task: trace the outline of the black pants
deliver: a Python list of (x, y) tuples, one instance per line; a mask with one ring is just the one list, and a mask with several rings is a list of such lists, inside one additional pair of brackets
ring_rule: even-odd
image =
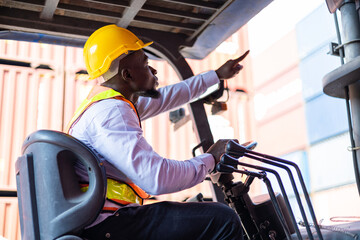
[(228, 240), (237, 239), (242, 239), (242, 230), (239, 217), (231, 208), (223, 204), (213, 202), (209, 203), (197, 202), (182, 203), (174, 202), (161, 202), (157, 203), (136, 207), (127, 207), (118, 210), (115, 215), (109, 217), (99, 224), (84, 231), (83, 237), (90, 239), (125, 239), (129, 240), (140, 239), (153, 239), (160, 240), (165, 239), (174, 240), (178, 239), (181, 240), (202, 239), (206, 240), (217, 239), (224, 239)]

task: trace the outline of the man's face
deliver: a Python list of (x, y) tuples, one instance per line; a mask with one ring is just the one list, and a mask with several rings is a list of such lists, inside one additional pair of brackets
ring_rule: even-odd
[(132, 77), (131, 86), (137, 95), (147, 97), (158, 98), (161, 94), (155, 89), (158, 85), (158, 78), (154, 75), (158, 72), (155, 69), (148, 65), (148, 58), (145, 54), (143, 50), (138, 50), (130, 55), (130, 62), (129, 66), (131, 77)]

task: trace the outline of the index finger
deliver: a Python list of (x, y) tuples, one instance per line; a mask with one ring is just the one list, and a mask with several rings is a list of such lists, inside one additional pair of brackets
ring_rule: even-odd
[(238, 58), (234, 60), (233, 61), (237, 63), (241, 61), (249, 54), (250, 50), (247, 50), (245, 53)]

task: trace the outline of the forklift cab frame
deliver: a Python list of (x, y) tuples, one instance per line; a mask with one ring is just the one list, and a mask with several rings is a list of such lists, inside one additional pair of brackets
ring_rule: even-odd
[[(253, 0), (223, 0), (203, 1), (176, 0), (154, 1), (148, 0), (118, 1), (112, 0), (90, 1), (79, 0), (71, 1), (47, 0), (43, 1), (31, 0), (18, 0), (14, 1), (5, 1), (0, 4), (0, 39), (10, 39), (23, 41), (38, 42), (79, 47), (83, 46), (88, 36), (97, 29), (105, 25), (113, 23), (130, 30), (145, 41), (155, 41), (146, 50), (150, 57), (166, 60), (174, 69), (181, 80), (191, 77), (193, 73), (185, 58), (201, 59), (205, 57), (223, 41), (236, 31), (269, 4), (273, 0), (257, 0), (255, 4)], [(200, 99), (189, 104), (190, 112), (192, 116), (195, 131), (203, 151), (207, 150), (214, 142), (204, 107), (205, 99)], [(340, 70), (348, 70), (350, 64), (345, 64), (343, 68), (326, 76), (324, 80), (324, 91), (329, 90), (329, 95), (337, 96), (338, 86), (349, 85), (349, 78), (355, 75)], [(224, 193), (217, 185), (213, 184), (213, 199), (220, 202), (224, 202)], [(358, 72), (359, 66), (357, 65), (351, 70)], [(358, 86), (351, 91), (358, 92)], [(355, 139), (356, 146), (358, 146), (359, 139)], [(353, 1), (337, 1), (349, 3)], [(350, 42), (355, 39), (346, 39)], [(357, 109), (355, 104), (352, 109)], [(360, 115), (356, 114), (356, 120)]]

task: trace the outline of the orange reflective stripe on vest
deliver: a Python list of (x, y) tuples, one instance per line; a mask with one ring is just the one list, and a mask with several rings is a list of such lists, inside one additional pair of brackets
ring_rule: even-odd
[[(125, 205), (131, 203), (138, 203), (142, 205), (144, 199), (151, 197), (146, 192), (134, 184), (132, 183), (123, 183), (113, 179), (108, 178), (107, 182), (108, 186), (107, 191), (107, 198), (111, 200)], [(138, 117), (140, 126), (141, 128), (141, 123), (136, 109), (132, 102), (128, 100), (120, 93), (110, 88), (105, 87), (96, 85), (91, 91), (85, 100), (84, 100), (76, 111), (73, 117), (67, 127), (66, 131), (69, 132), (69, 131), (73, 124), (79, 120), (84, 112), (94, 103), (103, 100), (112, 98), (127, 102), (131, 106)], [(82, 190), (86, 190), (87, 186), (83, 186)]]

